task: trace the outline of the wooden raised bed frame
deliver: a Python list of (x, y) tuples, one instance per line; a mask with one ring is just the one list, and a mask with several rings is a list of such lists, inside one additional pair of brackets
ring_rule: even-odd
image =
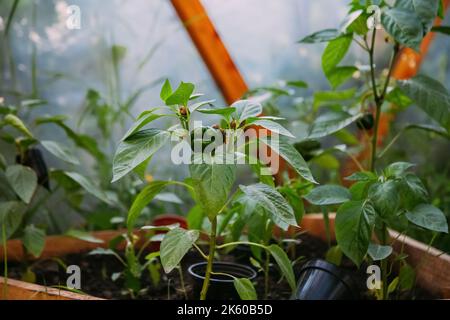
[[(450, 298), (450, 256), (440, 251), (394, 231), (390, 231), (395, 251), (399, 253), (403, 245), (403, 252), (408, 255), (407, 261), (416, 268), (417, 275), (417, 283), (435, 295), (444, 298)], [(97, 300), (100, 298), (88, 296), (28, 283), (16, 280), (8, 279), (8, 294), (7, 299), (12, 300)], [(94, 237), (104, 240), (104, 244), (95, 244), (64, 236), (50, 236), (46, 238), (46, 244), (41, 258), (60, 257), (69, 254), (88, 252), (98, 247), (106, 247), (109, 240), (124, 232), (122, 231), (102, 231), (93, 233)], [(302, 221), (301, 227), (310, 234), (326, 241), (325, 228), (322, 214), (307, 214)], [(9, 240), (7, 244), (9, 261), (19, 261), (24, 258), (20, 240)], [(335, 240), (334, 227), (334, 215), (330, 215), (331, 239)], [(0, 299), (4, 299), (3, 290), (5, 279), (0, 276)], [(0, 245), (0, 260), (3, 260), (3, 249)]]

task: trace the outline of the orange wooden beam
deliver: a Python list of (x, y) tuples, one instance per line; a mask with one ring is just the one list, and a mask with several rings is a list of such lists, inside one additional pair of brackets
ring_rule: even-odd
[(171, 0), (172, 4), (181, 20), (185, 26), (191, 38), (203, 59), (218, 87), (221, 91), (226, 101), (230, 104), (241, 98), (248, 90), (248, 87), (217, 32), (207, 13), (199, 0)]

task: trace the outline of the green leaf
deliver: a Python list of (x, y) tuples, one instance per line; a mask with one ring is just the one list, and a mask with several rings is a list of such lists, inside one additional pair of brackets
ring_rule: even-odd
[(15, 165), (7, 167), (5, 174), (7, 180), (13, 189), (16, 194), (27, 204), (29, 204), (37, 187), (37, 176), (35, 172), (31, 168), (20, 165)]
[(230, 191), (235, 181), (235, 176), (236, 166), (234, 165), (212, 163), (210, 164), (192, 164), (189, 166), (192, 179), (192, 185), (194, 188), (197, 202), (201, 207), (203, 211), (211, 220), (222, 210), (228, 199)]
[(326, 259), (326, 261), (336, 265), (336, 266), (340, 266), (342, 262), (343, 253), (339, 246), (333, 246), (327, 251), (325, 259)]
[(450, 26), (435, 26), (430, 30), (433, 32), (438, 32), (443, 34), (450, 35)]
[(419, 51), (424, 32), (423, 27), (419, 18), (415, 12), (413, 11), (397, 8), (393, 8), (382, 12), (381, 18), (381, 22), (385, 30), (398, 42), (417, 51)]
[(280, 135), (283, 135), (288, 137), (295, 138), (296, 137), (285, 128), (281, 125), (276, 122), (269, 120), (257, 120), (251, 123), (254, 125), (260, 126)]
[(236, 108), (230, 107), (224, 107), (226, 108), (207, 109), (197, 109), (198, 112), (205, 114), (210, 114), (223, 115), (224, 117), (228, 117), (232, 115), (235, 111), (236, 113)]
[(62, 160), (75, 165), (79, 165), (80, 163), (78, 159), (74, 156), (69, 148), (56, 142), (52, 141), (44, 140), (46, 141), (41, 141), (41, 143), (45, 149), (58, 158)]
[(344, 187), (336, 185), (323, 185), (325, 186), (320, 186), (313, 189), (308, 195), (304, 196), (305, 199), (314, 205), (322, 206), (340, 204), (351, 200), (351, 193)]
[(41, 255), (45, 245), (45, 238), (46, 234), (44, 230), (37, 228), (33, 225), (28, 225), (24, 230), (24, 234), (22, 238), (23, 244), (27, 251), (37, 258)]
[(398, 82), (400, 87), (406, 95), (410, 98), (426, 113), (450, 132), (450, 96), (446, 88), (439, 82), (433, 79), (423, 75), (419, 75), (411, 79)]
[(446, 218), (443, 212), (438, 208), (434, 206), (426, 204), (420, 204), (412, 210), (406, 213), (406, 216), (409, 221), (417, 225), (426, 229), (439, 232), (448, 233), (448, 226)]
[(120, 179), (150, 157), (154, 155), (160, 148), (167, 144), (170, 138), (170, 134), (169, 132), (156, 129), (148, 129), (137, 132), (120, 143), (115, 154), (113, 162), (113, 178), (112, 182), (118, 181)]
[(271, 254), (274, 259), (277, 263), (283, 275), (286, 279), (293, 293), (296, 289), (296, 283), (295, 276), (293, 270), (292, 265), (286, 253), (277, 245), (272, 245), (268, 247), (267, 248), (267, 249)]
[(171, 184), (173, 184), (176, 182), (164, 181), (154, 181), (149, 184), (138, 194), (133, 203), (128, 213), (127, 224), (128, 230), (131, 232), (135, 226), (135, 223), (142, 211), (155, 197), (157, 195), (166, 187)]
[(107, 194), (96, 185), (88, 178), (76, 172), (63, 172), (63, 174), (78, 184), (89, 193), (91, 194), (100, 200), (108, 204), (112, 204), (112, 201), (108, 198)]
[(160, 118), (165, 116), (166, 115), (156, 114), (152, 112), (157, 109), (152, 109), (154, 110), (147, 111), (139, 116), (136, 121), (132, 126), (126, 133), (122, 139), (120, 140), (123, 141), (127, 139), (134, 134), (139, 130), (148, 124)]
[(350, 176), (345, 178), (345, 180), (352, 181), (369, 181), (376, 180), (377, 178), (377, 177), (374, 173), (367, 171), (363, 171), (365, 172), (358, 172), (354, 173)]
[(409, 202), (412, 202), (416, 204), (416, 205), (420, 203), (427, 202), (429, 197), (428, 192), (422, 182), (420, 178), (419, 178), (415, 175), (410, 173), (405, 175), (402, 180), (405, 186), (407, 187), (406, 196), (407, 200), (409, 197)]
[(195, 88), (195, 86), (191, 83), (187, 83), (181, 82), (181, 83), (175, 92), (172, 93), (165, 101), (166, 105), (178, 105), (187, 106), (191, 96)]
[(257, 296), (256, 291), (252, 283), (249, 279), (244, 278), (240, 279), (236, 278), (234, 280), (234, 286), (239, 295), (242, 301), (243, 300), (257, 300)]
[(387, 178), (394, 177), (403, 177), (407, 171), (408, 170), (413, 167), (414, 167), (414, 164), (406, 162), (397, 162), (388, 166), (384, 171)]
[(398, 107), (402, 109), (409, 107), (413, 102), (400, 88), (396, 87), (393, 90), (389, 91), (389, 92), (386, 96), (386, 100), (392, 103)]
[(364, 116), (363, 114), (357, 114), (353, 116), (345, 112), (330, 112), (317, 118), (315, 122), (312, 124), (308, 138), (309, 139), (315, 139), (322, 138), (335, 133), (355, 122)]
[(257, 117), (262, 114), (263, 109), (262, 108), (261, 104), (257, 103), (247, 100), (241, 100), (234, 103), (233, 103), (231, 107), (235, 108), (236, 110), (234, 117), (234, 118), (240, 122), (240, 123), (249, 118), (253, 117)]
[(314, 93), (314, 97), (313, 108), (315, 111), (321, 106), (327, 104), (349, 100), (354, 98), (356, 91), (355, 87), (350, 89), (339, 91), (317, 91)]
[(340, 31), (336, 29), (324, 29), (326, 30), (319, 31), (307, 36), (299, 41), (297, 42), (301, 43), (305, 43), (309, 44), (316, 43), (327, 42), (335, 39), (341, 35)]
[(290, 144), (288, 140), (280, 136), (279, 139), (275, 139), (259, 140), (267, 145), (282, 158), (289, 163), (296, 172), (307, 181), (317, 184), (306, 162), (301, 155), (295, 148), (294, 146)]
[(389, 285), (388, 288), (388, 294), (393, 293), (397, 288), (399, 283), (399, 279), (397, 276), (396, 279), (395, 277)]
[(392, 246), (386, 245), (381, 245), (370, 243), (368, 249), (368, 253), (370, 256), (374, 261), (378, 261), (383, 260), (387, 258), (392, 254), (393, 250)]
[(65, 234), (67, 236), (81, 240), (86, 242), (93, 243), (103, 243), (105, 242), (101, 239), (94, 237), (91, 233), (80, 230), (71, 229), (71, 230), (66, 231)]
[(187, 219), (188, 229), (198, 230), (202, 229), (203, 222), (205, 217), (201, 208), (200, 205), (196, 205), (190, 209), (186, 217)]
[(283, 230), (287, 230), (290, 225), (297, 226), (297, 223), (294, 212), (292, 208), (279, 192), (265, 184), (253, 184), (255, 185), (245, 186), (241, 185), (240, 188), (247, 196), (255, 201), (266, 210), (269, 214), (272, 220), (276, 224)]
[(342, 60), (345, 56), (352, 42), (353, 37), (353, 34), (343, 35), (329, 42), (322, 56), (322, 67), (325, 73), (326, 74), (336, 67)]
[(160, 93), (160, 97), (162, 101), (166, 102), (166, 101), (172, 94), (172, 88), (169, 79), (166, 79), (164, 83)]
[(286, 85), (291, 87), (302, 88), (308, 88), (308, 84), (304, 81), (298, 80), (294, 80), (292, 81), (286, 81)]
[(358, 68), (351, 66), (339, 66), (341, 67), (336, 67), (328, 72), (326, 75), (333, 89), (337, 88), (343, 84), (355, 74), (358, 70)]
[(13, 236), (16, 231), (21, 225), (24, 214), (26, 207), (23, 203), (19, 202), (15, 202), (11, 201), (12, 202), (0, 202), (0, 237), (2, 236), (3, 224), (5, 225), (5, 238), (8, 239)]
[(382, 183), (376, 183), (371, 186), (369, 190), (369, 197), (372, 201), (375, 209), (380, 216), (385, 218), (394, 215), (397, 211), (400, 204), (400, 200), (399, 191), (397, 187), (397, 183), (393, 180), (389, 180)]
[(439, 7), (439, 0), (397, 0), (395, 4), (396, 8), (403, 8), (412, 11), (416, 13), (422, 23), (424, 29), (424, 33), (427, 33), (431, 28), (437, 15)]
[(168, 232), (164, 237), (163, 241), (161, 242), (160, 253), (161, 262), (165, 272), (169, 273), (179, 265), (182, 259), (186, 254), (192, 247), (199, 237), (199, 232), (195, 230), (190, 230), (188, 231), (180, 228), (176, 228)]
[(410, 290), (414, 287), (416, 278), (416, 273), (413, 267), (405, 263), (400, 269), (399, 274), (399, 288), (402, 290)]
[(372, 230), (375, 223), (375, 211), (373, 207), (362, 199), (361, 201), (352, 201), (344, 203), (337, 211), (335, 225), (337, 243), (346, 256), (348, 256), (355, 264), (359, 266), (367, 253), (372, 233)]
[(35, 139), (33, 135), (25, 125), (22, 121), (21, 119), (20, 119), (16, 116), (12, 114), (8, 114), (8, 115), (4, 117), (4, 123), (13, 127), (24, 134), (25, 134), (25, 136), (31, 139)]

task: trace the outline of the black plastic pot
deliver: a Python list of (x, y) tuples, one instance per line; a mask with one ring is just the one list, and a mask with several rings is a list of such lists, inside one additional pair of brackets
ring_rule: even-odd
[(312, 260), (306, 263), (301, 270), (298, 284), (296, 292), (291, 299), (298, 300), (352, 300), (358, 298), (357, 290), (353, 280), (347, 272), (336, 266), (323, 260), (317, 260)]
[[(233, 278), (225, 275), (211, 275), (207, 298), (209, 300), (239, 300), (239, 296), (235, 289), (233, 282)], [(256, 278), (257, 274), (251, 267), (244, 265), (234, 263), (218, 262), (213, 262), (213, 272), (227, 274), (237, 278), (246, 278), (253, 281)], [(202, 262), (190, 266), (188, 271), (193, 281), (194, 298), (198, 298), (202, 288), (206, 270), (207, 262)]]

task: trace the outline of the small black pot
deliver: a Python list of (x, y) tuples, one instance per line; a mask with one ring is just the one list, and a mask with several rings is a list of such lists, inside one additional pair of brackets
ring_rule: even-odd
[[(234, 287), (233, 278), (223, 275), (211, 275), (209, 288), (207, 295), (207, 300), (239, 300), (239, 296)], [(231, 275), (237, 278), (246, 278), (252, 281), (256, 278), (257, 274), (251, 267), (244, 265), (234, 263), (214, 262), (213, 265), (213, 272), (218, 273), (222, 273)], [(207, 262), (202, 262), (190, 266), (188, 271), (193, 280), (193, 284), (194, 298), (199, 298), (205, 276)]]
[(350, 300), (357, 299), (358, 296), (356, 288), (352, 278), (346, 271), (326, 261), (317, 259), (318, 260), (312, 260), (306, 263), (301, 270), (297, 289), (292, 298), (294, 300)]

